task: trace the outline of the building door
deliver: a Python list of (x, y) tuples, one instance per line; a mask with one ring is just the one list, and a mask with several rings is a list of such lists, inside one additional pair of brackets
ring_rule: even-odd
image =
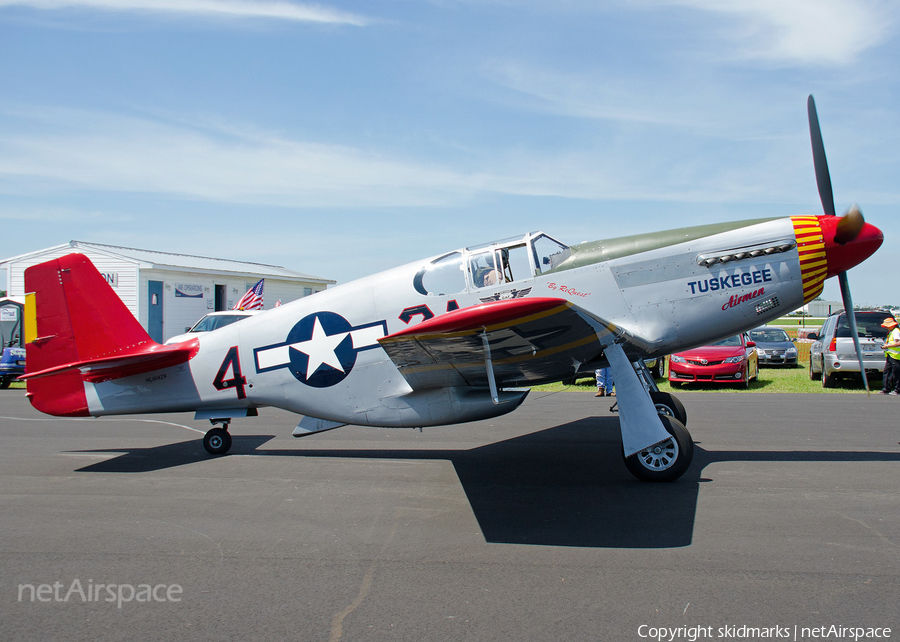
[(226, 305), (227, 287), (226, 285), (221, 285), (217, 284), (214, 286), (215, 290), (215, 311), (223, 311), (227, 309)]
[(148, 333), (153, 340), (158, 343), (163, 343), (163, 282), (159, 281), (148, 281)]

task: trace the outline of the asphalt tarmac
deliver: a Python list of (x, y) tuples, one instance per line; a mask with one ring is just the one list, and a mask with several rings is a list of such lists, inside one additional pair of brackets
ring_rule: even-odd
[(621, 460), (618, 421), (607, 400), (582, 393), (532, 393), (520, 410), (496, 420), (418, 431), (350, 426), (297, 440), (290, 434), (299, 417), (274, 409), (232, 424), (234, 444), (228, 456), (209, 457), (201, 444), (207, 424), (184, 414), (69, 420), (44, 416), (30, 408), (22, 390), (1, 390), (0, 395), (0, 640), (252, 639), (257, 640), (565, 640), (850, 639), (857, 626), (877, 639), (900, 638), (900, 399), (881, 396), (682, 393), (696, 450), (689, 473), (673, 484), (649, 484), (631, 478)]

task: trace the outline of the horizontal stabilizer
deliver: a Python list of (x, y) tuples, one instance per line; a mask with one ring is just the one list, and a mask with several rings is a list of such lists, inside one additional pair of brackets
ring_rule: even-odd
[(149, 346), (144, 346), (112, 356), (70, 362), (35, 372), (29, 373), (19, 378), (25, 380), (39, 378), (76, 370), (85, 375), (84, 380), (92, 383), (139, 374), (173, 366), (187, 361), (196, 354), (198, 347), (197, 338), (189, 342), (172, 345), (153, 344)]

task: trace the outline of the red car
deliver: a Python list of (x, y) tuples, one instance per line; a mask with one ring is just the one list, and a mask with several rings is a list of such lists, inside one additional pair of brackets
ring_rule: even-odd
[(755, 342), (751, 341), (745, 332), (714, 343), (670, 355), (668, 381), (673, 384), (688, 383), (736, 383), (748, 387), (750, 380), (758, 378), (758, 358), (755, 348)]

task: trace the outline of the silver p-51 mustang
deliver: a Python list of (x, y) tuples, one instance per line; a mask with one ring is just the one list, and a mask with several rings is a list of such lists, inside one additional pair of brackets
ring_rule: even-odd
[(609, 365), (615, 373), (625, 463), (641, 479), (664, 481), (678, 478), (690, 465), (693, 448), (684, 407), (676, 397), (658, 390), (643, 361), (709, 342), (765, 324), (819, 296), (826, 278), (839, 275), (846, 309), (853, 309), (845, 272), (871, 255), (883, 242), (882, 232), (864, 221), (857, 208), (837, 218), (813, 99), (808, 104), (816, 174), (825, 214), (710, 224), (568, 246), (541, 232), (450, 252), (342, 285), (178, 344), (161, 345), (154, 343), (85, 256), (72, 254), (26, 270), (28, 396), (36, 409), (53, 415), (80, 416), (192, 411), (213, 423), (203, 442), (212, 454), (226, 453), (230, 447), (229, 420), (256, 414), (257, 407), (276, 406), (304, 416), (293, 434), (300, 436), (349, 424), (391, 427), (413, 427), (458, 423), (498, 416), (518, 408), (528, 392), (522, 386), (568, 379), (578, 372)]

